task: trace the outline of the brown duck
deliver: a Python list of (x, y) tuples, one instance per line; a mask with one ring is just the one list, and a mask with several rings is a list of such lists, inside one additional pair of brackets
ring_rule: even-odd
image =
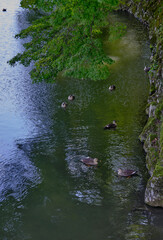
[(124, 177), (130, 177), (134, 175), (137, 175), (137, 171), (129, 169), (118, 169), (118, 175)]
[(87, 157), (82, 159), (81, 158), (81, 162), (88, 166), (97, 166), (98, 164), (98, 159), (97, 158), (93, 158)]

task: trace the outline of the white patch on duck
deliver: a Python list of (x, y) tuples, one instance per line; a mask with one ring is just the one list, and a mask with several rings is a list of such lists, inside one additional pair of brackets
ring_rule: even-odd
[(66, 108), (67, 107), (67, 103), (65, 102), (64, 101), (61, 105), (62, 108)]
[(75, 99), (75, 96), (73, 95), (69, 95), (68, 98), (69, 101), (71, 101)]
[(115, 120), (111, 123), (109, 124), (108, 124), (103, 128), (105, 129), (115, 129), (117, 126), (117, 124)]

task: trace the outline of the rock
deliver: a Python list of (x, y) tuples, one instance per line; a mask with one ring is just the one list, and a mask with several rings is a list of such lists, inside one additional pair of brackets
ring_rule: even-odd
[(151, 206), (158, 207), (163, 207), (163, 181), (162, 177), (153, 177), (151, 178), (150, 178), (147, 184), (147, 185), (145, 193), (145, 203)]
[(151, 104), (149, 107), (149, 117), (154, 117), (155, 115), (156, 106)]
[(141, 21), (148, 24), (149, 31), (150, 47), (152, 51), (152, 56), (150, 59), (152, 65), (148, 67), (145, 67), (144, 71), (148, 72), (151, 66), (151, 70), (148, 75), (150, 82), (150, 91), (148, 101), (148, 105), (146, 111), (149, 117), (143, 131), (140, 135), (140, 139), (144, 144), (144, 148), (146, 152), (146, 164), (148, 171), (151, 176), (147, 184), (145, 192), (145, 203), (151, 206), (156, 207), (163, 207), (163, 143), (163, 124), (161, 120), (163, 115), (162, 105), (163, 93), (163, 88), (162, 84), (163, 72), (162, 62), (163, 48), (162, 41), (160, 38), (162, 31), (161, 24), (158, 24), (162, 18), (161, 12), (157, 11), (161, 8), (161, 1), (158, 1), (155, 10), (149, 3), (150, 1), (143, 0), (141, 1), (126, 0), (123, 5), (123, 9), (131, 13)]

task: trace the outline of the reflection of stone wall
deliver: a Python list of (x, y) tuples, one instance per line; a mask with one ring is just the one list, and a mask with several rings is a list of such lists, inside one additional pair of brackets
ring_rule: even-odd
[(151, 177), (148, 181), (145, 193), (145, 203), (146, 203), (152, 206), (159, 206), (163, 207), (163, 120), (162, 122), (163, 116), (163, 67), (162, 63), (163, 51), (163, 26), (162, 22), (163, 16), (163, 7), (161, 7), (161, 0), (124, 0), (121, 6), (122, 10), (126, 10), (134, 15), (134, 16), (139, 18), (143, 23), (147, 24), (149, 31), (150, 46), (152, 54), (150, 59), (151, 63), (150, 70), (148, 73), (150, 82), (150, 90), (147, 108), (146, 110), (149, 117), (143, 131), (140, 136), (140, 140), (144, 143), (144, 148), (147, 154), (146, 157), (146, 164), (149, 171)]

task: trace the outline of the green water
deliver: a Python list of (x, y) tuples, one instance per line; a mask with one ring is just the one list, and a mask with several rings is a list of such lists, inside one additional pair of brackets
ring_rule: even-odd
[[(30, 67), (17, 66), (12, 68), (6, 64), (6, 60), (10, 59), (13, 55), (22, 50), (22, 41), (14, 39), (13, 36), (28, 24), (28, 12), (18, 8), (19, 1), (15, 0), (12, 11), (8, 6), (7, 15), (0, 15), (0, 19), (5, 25), (2, 29), (0, 39), (2, 43), (1, 52), (1, 72), (0, 139), (1, 143), (0, 154), (0, 239), (6, 240), (10, 239), (21, 240), (25, 239), (40, 240), (104, 240), (108, 239), (117, 240), (130, 239), (161, 240), (163, 236), (162, 226), (163, 220), (162, 210), (149, 208), (143, 204), (145, 186), (148, 176), (145, 164), (145, 155), (142, 145), (138, 139), (146, 120), (145, 110), (149, 89), (148, 76), (143, 72), (144, 65), (148, 63), (150, 53), (148, 39), (148, 34), (145, 27), (130, 15), (120, 13), (111, 17), (127, 24), (127, 33), (122, 39), (110, 44), (105, 40), (105, 47), (106, 53), (115, 59), (115, 63), (111, 68), (111, 76), (105, 81), (97, 81), (70, 79), (59, 79), (54, 85), (38, 84), (32, 84), (29, 75)], [(138, 171), (139, 175), (129, 179), (117, 177), (117, 170), (119, 168), (132, 168)], [(81, 158), (87, 156), (96, 157), (101, 160), (98, 168), (87, 167), (80, 162)], [(116, 119), (118, 125), (116, 130), (106, 131), (102, 127)], [(67, 96), (74, 93), (76, 99), (68, 103)], [(107, 88), (113, 83), (117, 89), (111, 93)], [(64, 110), (60, 106), (63, 101), (67, 101), (69, 106)]]

